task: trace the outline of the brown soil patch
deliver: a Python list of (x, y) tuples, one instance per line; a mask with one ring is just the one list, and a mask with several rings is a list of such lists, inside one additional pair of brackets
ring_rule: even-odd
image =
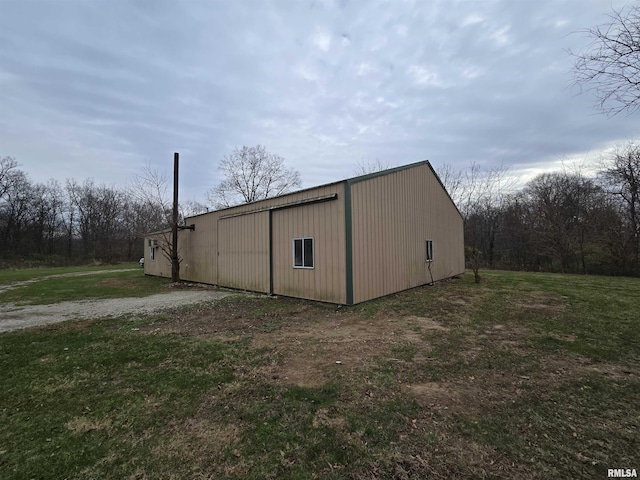
[(303, 387), (316, 387), (321, 386), (327, 382), (329, 377), (328, 372), (329, 366), (323, 360), (314, 358), (316, 356), (307, 357), (300, 355), (294, 355), (286, 359), (282, 365), (273, 366), (267, 374), (274, 380), (282, 383), (293, 384)]
[(208, 338), (235, 339), (239, 336), (251, 336), (253, 348), (271, 350), (275, 360), (266, 366), (249, 371), (240, 370), (236, 373), (244, 377), (265, 377), (272, 381), (303, 386), (319, 386), (327, 382), (336, 369), (354, 371), (368, 366), (374, 358), (382, 356), (391, 357), (390, 348), (397, 344), (425, 344), (422, 333), (430, 331), (447, 331), (448, 329), (431, 318), (417, 316), (368, 318), (357, 314), (348, 308), (324, 305), (289, 299), (274, 300), (258, 296), (198, 306), (187, 312), (140, 327), (140, 331), (150, 334), (175, 334)]
[(276, 344), (278, 353), (284, 357), (282, 363), (272, 365), (267, 375), (278, 382), (296, 384), (302, 386), (319, 386), (325, 383), (336, 369), (351, 371), (366, 367), (375, 358), (381, 355), (389, 355), (389, 347), (396, 343), (414, 340), (414, 331), (403, 331), (401, 327), (402, 319), (370, 319), (347, 314), (339, 314), (310, 321), (284, 325), (277, 333), (258, 333), (253, 338), (253, 346), (257, 348), (267, 348)]
[[(497, 373), (485, 372), (481, 374), (464, 377), (449, 381), (430, 382), (407, 385), (406, 389), (415, 396), (420, 404), (431, 412), (437, 411), (441, 414), (454, 413), (471, 414), (481, 414), (493, 411), (501, 411), (505, 405), (522, 395), (529, 389), (534, 388), (538, 389), (547, 387), (552, 380), (546, 375), (533, 377), (515, 373), (505, 376), (503, 372)], [(567, 379), (557, 377), (556, 380), (559, 384)]]
[[(433, 361), (425, 356), (430, 349), (428, 332), (449, 332), (448, 327), (427, 316), (392, 317), (387, 312), (371, 318), (359, 314), (352, 309), (281, 298), (275, 301), (266, 297), (249, 296), (195, 307), (189, 311), (140, 327), (140, 331), (152, 334), (173, 334), (230, 340), (249, 335), (253, 348), (262, 350), (272, 359), (259, 367), (237, 366), (236, 373), (239, 377), (307, 387), (319, 387), (336, 375), (361, 372), (377, 362), (394, 359), (393, 347), (415, 347), (417, 351), (410, 364), (414, 365), (419, 376)], [(561, 365), (547, 364), (535, 379), (516, 374), (496, 376), (486, 370), (482, 378), (468, 378), (448, 379), (438, 382), (411, 383), (405, 387), (426, 408), (432, 411), (477, 411), (498, 408), (508, 400), (517, 397), (530, 387), (544, 387), (545, 383), (567, 381), (570, 377), (566, 372), (577, 372), (578, 365)], [(494, 347), (525, 355), (529, 352), (521, 340), (531, 335), (531, 330), (520, 326), (496, 324), (486, 328), (480, 335), (469, 332), (459, 349), (451, 354), (472, 362)], [(523, 305), (536, 308), (543, 303), (552, 309), (560, 308), (553, 298), (534, 294), (532, 299), (523, 298)]]
[(513, 308), (532, 311), (539, 315), (554, 315), (560, 313), (565, 310), (566, 307), (564, 299), (559, 295), (545, 292), (528, 292), (516, 296), (512, 296), (510, 300), (510, 304)]
[(280, 323), (295, 324), (310, 316), (304, 313), (314, 306), (295, 301), (282, 300), (281, 304), (272, 309), (268, 302), (273, 301), (267, 297), (247, 296), (240, 301), (221, 301), (214, 304), (202, 304), (190, 309), (186, 312), (178, 313), (140, 328), (140, 331), (150, 333), (169, 333), (195, 337), (227, 337), (231, 335), (253, 335), (261, 332), (276, 331), (280, 328)]
[(572, 368), (584, 374), (596, 373), (617, 379), (640, 379), (640, 369), (629, 366), (624, 366), (615, 364), (603, 363), (588, 363), (584, 361)]
[(412, 324), (422, 329), (427, 330), (445, 331), (449, 331), (449, 328), (444, 326), (432, 319), (427, 317), (413, 316), (407, 316), (402, 318), (402, 320), (410, 324)]
[(406, 388), (417, 397), (420, 404), (427, 408), (439, 410), (441, 409), (446, 410), (452, 409), (460, 405), (460, 393), (455, 385), (442, 382), (429, 382), (420, 384), (408, 385)]

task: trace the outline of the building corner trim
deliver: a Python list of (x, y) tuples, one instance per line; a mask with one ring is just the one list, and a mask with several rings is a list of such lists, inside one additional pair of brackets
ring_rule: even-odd
[(344, 189), (345, 205), (345, 228), (346, 264), (345, 268), (346, 274), (346, 305), (354, 305), (353, 284), (353, 251), (352, 247), (353, 243), (352, 232), (352, 213), (351, 190), (351, 184), (349, 181), (345, 181)]
[(272, 223), (273, 219), (273, 210), (268, 210), (268, 224), (269, 246), (268, 244), (269, 252), (269, 295), (272, 296), (274, 291), (274, 279), (273, 256), (273, 227)]

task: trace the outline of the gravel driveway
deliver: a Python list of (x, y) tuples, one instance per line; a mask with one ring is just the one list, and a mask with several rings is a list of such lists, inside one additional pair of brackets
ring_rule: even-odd
[(4, 332), (42, 325), (77, 319), (92, 319), (136, 313), (143, 314), (157, 312), (169, 308), (184, 306), (220, 299), (232, 293), (206, 289), (177, 289), (169, 293), (158, 294), (145, 297), (96, 300), (70, 301), (49, 305), (17, 305), (10, 303), (0, 305), (0, 332)]

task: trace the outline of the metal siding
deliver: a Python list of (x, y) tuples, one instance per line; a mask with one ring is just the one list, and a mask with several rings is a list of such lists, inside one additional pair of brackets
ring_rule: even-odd
[(144, 239), (144, 256), (145, 260), (144, 269), (144, 273), (147, 275), (166, 277), (171, 277), (171, 264), (168, 258), (163, 253), (160, 248), (157, 248), (155, 252), (155, 259), (151, 261), (149, 242), (149, 240), (157, 240), (160, 245), (160, 242), (165, 242), (165, 234), (149, 234)]
[[(250, 204), (189, 218), (186, 223), (196, 223), (196, 231), (180, 231), (181, 279), (268, 292), (268, 212), (249, 213), (253, 211), (334, 193), (338, 193), (338, 200), (273, 211), (273, 260), (275, 293), (338, 303), (347, 303), (346, 278), (347, 265), (344, 184), (340, 182)], [(464, 272), (463, 232), (462, 219), (427, 163), (406, 169), (365, 179), (351, 184), (354, 303), (431, 282), (424, 256), (424, 241), (431, 238), (434, 242), (433, 277), (437, 280)], [(225, 273), (218, 277), (217, 240), (220, 234), (231, 245), (231, 232), (217, 231), (220, 217), (248, 212), (236, 219), (242, 219), (234, 231), (245, 232), (241, 237), (246, 252), (256, 251), (238, 262), (240, 284)], [(291, 240), (301, 236), (314, 236), (316, 263), (314, 270), (293, 270), (291, 255)], [(160, 253), (154, 262), (145, 262), (145, 274), (170, 276), (170, 263)], [(229, 272), (234, 267), (223, 260), (221, 264)], [(259, 218), (260, 225), (252, 224), (251, 217)], [(148, 236), (145, 240), (145, 258), (148, 254)]]
[[(328, 193), (338, 193), (338, 199), (325, 202), (272, 211), (273, 257), (273, 270), (274, 294), (303, 298), (342, 304), (346, 302), (346, 277), (345, 268), (346, 262), (344, 204), (342, 197), (344, 190), (343, 183), (325, 188), (326, 192), (315, 192), (310, 198)], [(314, 237), (314, 269), (293, 268), (292, 247), (293, 238)]]
[[(215, 215), (204, 215), (190, 219), (189, 224), (195, 224), (195, 231), (185, 230), (179, 230), (178, 235), (179, 256), (181, 260), (180, 273), (181, 280), (191, 281), (211, 284), (215, 284), (216, 276), (216, 260), (215, 255), (217, 250), (215, 228)], [(171, 277), (171, 268), (170, 261), (159, 249), (156, 253), (156, 260), (150, 260), (148, 243), (148, 239), (156, 239), (160, 242), (169, 242), (171, 237), (170, 233), (150, 235), (145, 238), (145, 274), (167, 277)]]
[[(268, 211), (254, 212), (266, 208), (270, 208), (332, 194), (337, 194), (339, 198), (325, 203), (337, 205), (329, 209), (332, 215), (337, 215), (342, 224), (329, 235), (333, 238), (340, 234), (341, 248), (332, 259), (331, 271), (344, 270), (345, 258), (344, 233), (344, 206), (341, 198), (344, 192), (343, 182), (339, 182), (274, 198), (187, 218), (187, 224), (195, 224), (195, 231), (184, 230), (179, 232), (179, 251), (182, 259), (181, 268), (181, 279), (238, 288), (267, 292), (269, 276), (268, 265)], [(241, 239), (243, 251), (252, 252), (247, 242), (254, 242), (253, 246), (264, 251), (256, 255), (250, 253), (246, 259), (237, 258), (232, 261), (228, 256), (220, 261), (217, 254), (219, 250), (218, 237), (227, 242), (223, 249), (232, 248), (231, 244)], [(321, 298), (307, 291), (307, 298), (344, 303), (344, 273), (335, 285), (334, 291), (320, 294)], [(170, 262), (158, 255), (155, 261), (145, 265), (145, 274), (169, 277), (171, 273)], [(237, 219), (242, 227), (218, 231), (219, 226), (227, 225), (225, 221)], [(261, 225), (252, 224), (253, 217), (260, 218)], [(328, 223), (331, 229), (337, 228), (334, 220)], [(244, 214), (238, 217), (222, 218), (238, 214)], [(258, 268), (250, 257), (254, 260), (258, 259)], [(152, 235), (144, 239), (146, 244)], [(234, 231), (242, 235), (232, 235)], [(144, 250), (148, 257), (148, 247)], [(292, 210), (303, 207), (291, 207)], [(333, 301), (329, 298), (340, 298)], [(335, 292), (341, 288), (340, 294)]]
[(217, 250), (216, 233), (216, 215), (203, 215), (189, 220), (189, 224), (195, 224), (195, 231), (185, 230), (179, 231), (179, 238), (178, 243), (182, 261), (180, 269), (180, 275), (183, 280), (212, 284), (216, 284), (216, 254)]
[(228, 218), (218, 220), (218, 284), (223, 286), (261, 292), (269, 294), (269, 211)]
[(430, 238), (434, 243), (434, 260), (431, 265), (434, 281), (464, 273), (464, 255), (462, 218), (427, 164), (351, 184), (353, 231), (353, 267), (354, 303), (360, 302), (431, 282), (425, 255), (425, 241)]

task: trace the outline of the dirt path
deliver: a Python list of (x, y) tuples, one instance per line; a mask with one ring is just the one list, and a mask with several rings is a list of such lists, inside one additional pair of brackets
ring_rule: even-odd
[[(146, 314), (155, 312), (174, 307), (191, 305), (216, 300), (229, 295), (231, 293), (209, 289), (195, 289), (183, 290), (179, 289), (168, 293), (158, 294), (145, 297), (125, 298), (94, 300), (70, 301), (47, 305), (17, 305), (13, 303), (0, 304), (0, 332), (4, 332), (76, 319), (93, 319), (114, 316), (119, 316), (133, 313)], [(48, 276), (0, 286), (0, 293), (46, 279), (107, 273), (113, 273), (113, 270), (72, 273)], [(120, 271), (129, 271), (134, 269)]]

